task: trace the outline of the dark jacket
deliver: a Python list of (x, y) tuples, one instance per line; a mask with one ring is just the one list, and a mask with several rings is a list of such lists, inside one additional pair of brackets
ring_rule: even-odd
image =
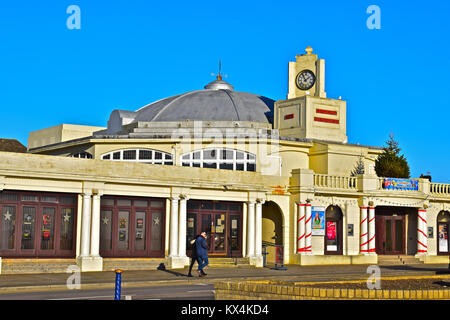
[(196, 240), (194, 245), (197, 257), (204, 257), (208, 255), (208, 249), (205, 238), (201, 237), (203, 236), (198, 236)]

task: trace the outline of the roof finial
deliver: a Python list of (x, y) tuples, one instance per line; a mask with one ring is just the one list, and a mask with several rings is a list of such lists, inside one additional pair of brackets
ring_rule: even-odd
[(217, 76), (217, 80), (222, 80), (221, 69), (221, 61), (219, 58), (219, 74)]

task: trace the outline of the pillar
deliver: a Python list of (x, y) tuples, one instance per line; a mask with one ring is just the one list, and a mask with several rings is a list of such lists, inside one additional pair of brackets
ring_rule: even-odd
[(309, 204), (309, 203), (305, 205), (305, 245), (304, 252), (307, 254), (311, 254), (312, 250), (312, 241), (311, 234), (312, 236), (311, 217), (311, 209), (312, 211), (311, 204)]
[(85, 257), (89, 256), (90, 252), (90, 244), (91, 210), (91, 193), (84, 193), (82, 196), (82, 217), (81, 240), (81, 249), (80, 256)]
[(91, 222), (92, 220), (91, 233), (90, 254), (93, 256), (99, 256), (100, 236), (100, 200), (101, 196), (98, 194), (94, 194), (92, 198), (92, 217)]
[(179, 205), (179, 225), (178, 256), (181, 257), (186, 257), (186, 239), (187, 217), (187, 198), (183, 197), (184, 198), (180, 198)]
[(368, 250), (369, 254), (375, 254), (375, 210), (374, 206), (369, 208), (368, 219)]
[(426, 210), (424, 209), (419, 209), (418, 212), (418, 227), (417, 232), (418, 230), (417, 241), (417, 253), (420, 254), (427, 254), (427, 225)]
[(174, 197), (170, 199), (171, 203), (170, 225), (170, 236), (169, 241), (170, 245), (169, 250), (169, 256), (172, 257), (176, 257), (178, 254), (178, 203), (179, 199), (178, 197)]
[(248, 207), (247, 214), (247, 222), (248, 220), (247, 227), (247, 257), (253, 257), (255, 254), (255, 202), (248, 201), (250, 202), (248, 202), (247, 203)]
[(360, 253), (363, 254), (368, 254), (368, 234), (367, 207), (361, 207), (361, 211), (360, 238)]
[(255, 256), (260, 257), (262, 257), (262, 205), (265, 201), (260, 200), (256, 202), (255, 221)]
[(298, 208), (297, 227), (297, 253), (299, 253), (303, 255), (305, 254), (305, 204), (297, 204)]

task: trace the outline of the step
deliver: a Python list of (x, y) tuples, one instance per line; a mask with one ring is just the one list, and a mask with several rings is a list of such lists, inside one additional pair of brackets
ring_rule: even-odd
[(424, 263), (417, 258), (413, 256), (401, 255), (393, 255), (391, 256), (378, 256), (378, 264), (381, 265), (413, 265), (422, 264)]
[(19, 273), (23, 274), (28, 273), (66, 273), (69, 266), (76, 265), (76, 259), (2, 259), (2, 267), (1, 274), (10, 274)]

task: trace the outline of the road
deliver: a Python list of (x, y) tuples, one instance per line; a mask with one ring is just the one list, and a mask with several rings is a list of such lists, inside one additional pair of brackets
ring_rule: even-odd
[[(175, 285), (153, 286), (133, 288), (123, 288), (121, 294), (123, 300), (214, 300), (214, 285), (206, 283), (196, 283), (198, 284), (180, 285)], [(8, 293), (0, 295), (0, 300), (114, 300), (114, 290), (110, 289), (92, 289), (88, 290), (76, 290), (54, 291), (28, 292)]]

